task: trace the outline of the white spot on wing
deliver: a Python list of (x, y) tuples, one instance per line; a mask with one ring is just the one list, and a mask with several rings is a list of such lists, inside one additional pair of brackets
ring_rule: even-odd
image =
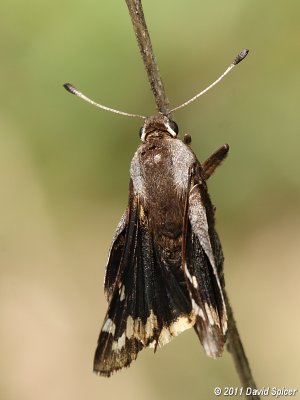
[(200, 316), (205, 322), (206, 318), (202, 309), (194, 300), (193, 298), (192, 300), (192, 307), (196, 315)]
[[(153, 340), (148, 344), (151, 339), (155, 334), (155, 332), (158, 328), (158, 323), (156, 315), (151, 311), (149, 316), (147, 319), (145, 324), (143, 324), (140, 318), (134, 319), (130, 316), (128, 316), (126, 326), (126, 337), (129, 339), (135, 338), (141, 341), (146, 346), (146, 342), (150, 347), (156, 347), (156, 340)], [(166, 344), (171, 341), (174, 337), (178, 335), (185, 330), (190, 328), (194, 325), (195, 321), (195, 315), (193, 311), (189, 316), (184, 316), (180, 317), (175, 321), (168, 326), (163, 328), (160, 333), (158, 340), (158, 344), (160, 347)]]
[(216, 324), (220, 329), (220, 323), (219, 316), (217, 312), (213, 306), (211, 306), (207, 303), (205, 303), (205, 308), (209, 321), (210, 324), (212, 325)]
[[(175, 321), (168, 327), (164, 327), (161, 332), (158, 340), (158, 344), (160, 347), (168, 343), (176, 336), (177, 336), (184, 331), (190, 328), (194, 325), (195, 321), (195, 317), (194, 313), (193, 313), (188, 316), (184, 316), (180, 317)], [(151, 347), (153, 347), (157, 344), (154, 342), (155, 343), (151, 343)]]
[(151, 309), (150, 315), (147, 319), (145, 327), (145, 333), (148, 338), (152, 336), (153, 336), (154, 332), (158, 325), (157, 323), (157, 319), (155, 315)]
[(210, 306), (206, 303), (205, 302), (205, 307), (206, 313), (208, 317), (209, 323), (212, 325), (216, 324), (215, 323), (215, 321), (212, 315)]
[(197, 280), (195, 276), (192, 276), (192, 283), (195, 289), (199, 288), (198, 287), (198, 283)]
[(222, 331), (224, 335), (226, 334), (228, 326), (227, 325), (227, 318), (225, 314), (222, 319)]
[(121, 337), (120, 336), (118, 340), (113, 342), (112, 346), (112, 350), (115, 351), (120, 351), (125, 345), (125, 341), (126, 337), (125, 336), (125, 332), (124, 332)]
[(125, 298), (125, 287), (123, 284), (119, 290), (120, 300), (121, 301), (123, 301)]
[(144, 344), (154, 335), (155, 328), (156, 330), (158, 326), (157, 321), (157, 319), (152, 310), (151, 310), (150, 314), (146, 321), (146, 324), (143, 324), (140, 318), (134, 319), (129, 315), (127, 319), (126, 326), (126, 336), (128, 339), (135, 338), (139, 340)]
[(116, 334), (115, 333), (115, 331), (116, 327), (114, 322), (109, 318), (105, 321), (105, 322), (102, 328), (102, 331), (105, 332), (110, 333), (112, 335)]
[(185, 261), (184, 263), (184, 267), (183, 269), (187, 277), (192, 284), (192, 278), (189, 271), (187, 267), (187, 263)]
[(131, 338), (133, 336), (134, 330), (134, 322), (133, 318), (129, 315), (127, 319), (126, 326), (126, 334), (127, 338)]

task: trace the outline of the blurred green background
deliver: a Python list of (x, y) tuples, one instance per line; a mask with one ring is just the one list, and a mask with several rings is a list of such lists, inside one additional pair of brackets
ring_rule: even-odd
[[(102, 285), (107, 254), (115, 227), (127, 203), (130, 161), (139, 142), (140, 121), (98, 110), (63, 91), (62, 84), (69, 81), (101, 104), (130, 112), (149, 115), (155, 113), (155, 107), (135, 40), (125, 1), (82, 1), (54, 0), (50, 2), (2, 0), (0, 7), (1, 62), (0, 67), (0, 175), (1, 179), (0, 248), (1, 265), (0, 316), (0, 398), (5, 400), (100, 399), (188, 399), (213, 398), (214, 386), (240, 386), (230, 355), (226, 352), (217, 362), (206, 357), (193, 331), (184, 333), (154, 355), (150, 350), (143, 351), (131, 368), (106, 379), (95, 376), (92, 372), (93, 353), (106, 308)], [(242, 48), (249, 47), (250, 55), (222, 83), (196, 102), (173, 115), (182, 133), (192, 134), (194, 150), (202, 161), (222, 143), (230, 143), (230, 156), (209, 182), (210, 193), (217, 208), (217, 227), (222, 239), (226, 258), (225, 271), (227, 287), (241, 334), (258, 386), (299, 387), (300, 326), (299, 317), (299, 292), (300, 182), (299, 177), (300, 3), (296, 1), (281, 2), (252, 0), (210, 1), (174, 1), (144, 0), (144, 9), (155, 51), (171, 105), (175, 107), (214, 81)]]

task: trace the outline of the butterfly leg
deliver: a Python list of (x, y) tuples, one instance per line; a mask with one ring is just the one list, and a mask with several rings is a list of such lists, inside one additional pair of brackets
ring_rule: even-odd
[(224, 144), (219, 148), (204, 162), (202, 166), (203, 170), (203, 173), (205, 180), (209, 179), (212, 174), (213, 174), (215, 170), (223, 161), (226, 157), (228, 153), (229, 149), (229, 145), (228, 144)]

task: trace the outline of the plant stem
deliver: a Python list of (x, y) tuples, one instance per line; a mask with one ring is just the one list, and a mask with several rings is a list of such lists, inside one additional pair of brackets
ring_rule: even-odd
[(156, 60), (154, 55), (150, 38), (146, 24), (141, 2), (140, 0), (126, 0), (136, 37), (147, 74), (151, 89), (153, 93), (158, 111), (169, 116), (169, 102), (166, 96), (163, 84)]
[[(231, 354), (233, 358), (236, 370), (240, 378), (241, 383), (244, 388), (244, 392), (249, 386), (253, 389), (257, 388), (253, 377), (251, 371), (249, 363), (242, 344), (235, 320), (233, 314), (231, 306), (226, 292), (223, 286), (223, 293), (225, 300), (227, 310), (228, 320), (228, 328), (227, 349)], [(259, 395), (252, 394), (244, 397), (248, 399), (255, 400), (261, 400)]]

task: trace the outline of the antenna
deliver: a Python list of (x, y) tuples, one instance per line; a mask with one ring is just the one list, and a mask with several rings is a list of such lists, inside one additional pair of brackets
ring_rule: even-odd
[(223, 79), (230, 71), (246, 57), (249, 51), (248, 49), (244, 49), (236, 56), (234, 60), (221, 76), (211, 84), (205, 89), (184, 103), (170, 110), (170, 113), (174, 111), (184, 107), (192, 102), (201, 96), (208, 91)]
[[(218, 83), (238, 64), (246, 57), (249, 51), (248, 49), (244, 49), (238, 54), (230, 65), (220, 77), (211, 84), (205, 89), (184, 103), (172, 109), (168, 112), (168, 116), (172, 112), (184, 107), (197, 99), (208, 91)], [(146, 116), (139, 115), (137, 114), (133, 114), (113, 109), (114, 108), (107, 107), (98, 103), (97, 103), (89, 98), (81, 92), (70, 83), (65, 83), (63, 86), (67, 91), (71, 93), (89, 103), (97, 107), (107, 111), (126, 116), (131, 117), (146, 119)]]
[(133, 117), (145, 119), (147, 117), (141, 115), (133, 114), (117, 110), (102, 105), (97, 103), (89, 98), (77, 89), (71, 84), (66, 82), (63, 86), (67, 91), (71, 93), (89, 103), (97, 107), (105, 110), (108, 111), (122, 115), (130, 117)]

